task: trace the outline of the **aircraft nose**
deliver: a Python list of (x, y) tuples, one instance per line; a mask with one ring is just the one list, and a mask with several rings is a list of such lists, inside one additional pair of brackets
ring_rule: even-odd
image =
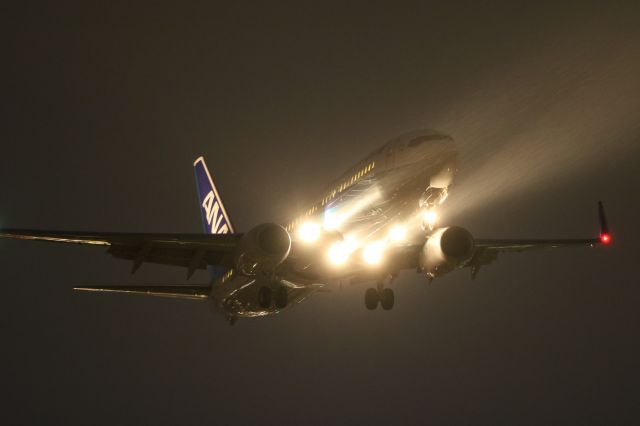
[(413, 148), (415, 150), (450, 150), (455, 149), (455, 143), (452, 137), (441, 133), (430, 132), (425, 134), (412, 135), (409, 140), (405, 142), (409, 148)]
[(434, 141), (436, 146), (440, 149), (444, 151), (455, 150), (456, 146), (456, 144), (453, 138), (447, 135), (442, 135), (442, 136), (439, 140)]

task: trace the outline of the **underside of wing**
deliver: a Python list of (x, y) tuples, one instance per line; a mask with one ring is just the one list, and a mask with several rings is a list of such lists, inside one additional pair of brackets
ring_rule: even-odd
[(73, 287), (77, 291), (82, 291), (106, 293), (120, 293), (146, 295), (173, 298), (199, 300), (204, 300), (208, 298), (211, 288), (208, 286), (192, 286), (172, 285), (168, 286), (154, 285), (124, 285), (120, 286), (89, 286)]
[(599, 200), (598, 204), (599, 234), (599, 238), (565, 239), (475, 239), (475, 246), (481, 249), (505, 252), (508, 251), (520, 251), (534, 249), (554, 248), (576, 246), (593, 246), (603, 244), (610, 244), (611, 238), (605, 214), (603, 203)]
[(95, 245), (130, 245), (144, 243), (175, 245), (183, 245), (215, 247), (220, 249), (233, 248), (238, 239), (238, 234), (224, 234), (162, 233), (131, 233), (109, 232), (83, 232), (48, 230), (24, 229), (0, 229), (0, 238), (6, 238), (26, 240)]
[(591, 247), (605, 243), (602, 238), (598, 239), (551, 239), (547, 240), (543, 239), (477, 239), (475, 242), (475, 251), (473, 257), (464, 265), (471, 268), (471, 277), (475, 278), (480, 268), (494, 262), (500, 253), (514, 253), (533, 250), (539, 250), (552, 248), (571, 247)]
[(197, 269), (204, 269), (209, 265), (224, 265), (229, 259), (229, 255), (236, 247), (241, 234), (179, 234), (155, 233), (81, 232), (17, 229), (1, 229), (0, 238), (6, 238), (24, 240), (104, 246), (108, 247), (108, 253), (115, 258), (133, 260), (133, 272), (143, 263), (154, 263), (184, 267), (188, 268), (188, 278)]
[(601, 239), (590, 239), (475, 239), (475, 247), (492, 250), (496, 250), (505, 252), (510, 251), (517, 252), (527, 250), (536, 249), (555, 248), (573, 246), (591, 246), (601, 243)]

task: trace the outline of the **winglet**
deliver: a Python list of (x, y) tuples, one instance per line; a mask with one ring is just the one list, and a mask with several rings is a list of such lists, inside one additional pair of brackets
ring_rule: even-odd
[(598, 204), (599, 223), (600, 229), (600, 242), (604, 244), (610, 244), (612, 241), (607, 222), (604, 207), (602, 201), (599, 201)]

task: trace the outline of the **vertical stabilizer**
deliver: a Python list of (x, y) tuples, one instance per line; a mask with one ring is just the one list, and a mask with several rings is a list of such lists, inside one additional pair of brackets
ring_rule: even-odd
[(234, 229), (229, 216), (224, 206), (210, 174), (208, 170), (203, 157), (200, 157), (194, 161), (194, 167), (198, 196), (205, 234), (220, 234), (233, 233)]

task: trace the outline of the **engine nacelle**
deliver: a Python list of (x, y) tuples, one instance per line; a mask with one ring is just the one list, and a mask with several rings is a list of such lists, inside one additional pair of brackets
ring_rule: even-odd
[(425, 243), (421, 252), (419, 260), (421, 269), (430, 277), (434, 277), (442, 275), (454, 269), (462, 266), (473, 257), (475, 247), (474, 240), (471, 234), (464, 228), (452, 226), (438, 229), (433, 233)]
[(236, 267), (243, 273), (249, 275), (254, 275), (259, 271), (272, 271), (288, 257), (291, 247), (291, 238), (289, 234), (282, 226), (271, 223), (265, 223), (255, 227), (245, 234), (240, 241), (238, 254), (236, 257)]

